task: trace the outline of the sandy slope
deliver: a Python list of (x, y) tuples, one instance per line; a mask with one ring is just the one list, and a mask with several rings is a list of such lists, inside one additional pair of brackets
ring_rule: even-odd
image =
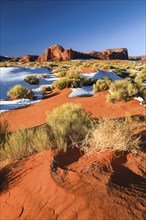
[[(5, 168), (0, 174), (3, 187), (1, 187), (2, 193), (0, 198), (1, 208), (1, 219), (6, 220), (22, 219), (31, 220), (84, 220), (128, 220), (143, 220), (146, 213), (145, 206), (146, 208), (146, 190), (145, 175), (146, 169), (144, 161), (146, 157), (144, 153), (140, 152), (138, 156), (135, 156), (124, 154), (120, 156), (109, 152), (96, 154), (88, 156), (81, 156), (78, 150), (71, 150), (64, 154), (59, 152), (55, 157), (55, 160), (52, 164), (53, 153), (50, 151), (44, 151), (36, 155), (32, 156), (28, 159), (24, 161), (14, 163)], [(6, 177), (2, 178), (5, 173)]]
[(6, 112), (0, 114), (0, 119), (2, 120), (6, 119), (9, 123), (9, 130), (12, 131), (16, 130), (23, 127), (31, 127), (40, 125), (45, 123), (46, 121), (46, 112), (51, 110), (65, 103), (73, 102), (74, 103), (81, 104), (86, 111), (92, 113), (92, 117), (122, 117), (132, 115), (146, 114), (146, 109), (142, 106), (140, 106), (138, 101), (134, 100), (132, 100), (128, 102), (118, 102), (113, 104), (111, 103), (106, 102), (106, 98), (105, 97), (107, 93), (107, 91), (98, 93), (91, 97), (86, 97), (70, 98), (67, 96), (71, 93), (71, 89), (65, 89), (59, 93), (58, 91), (54, 91), (50, 96), (49, 98), (35, 104), (21, 109), (13, 110)]

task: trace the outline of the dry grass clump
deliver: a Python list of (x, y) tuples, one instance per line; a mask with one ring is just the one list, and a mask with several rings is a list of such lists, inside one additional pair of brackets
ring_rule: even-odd
[(134, 122), (133, 124), (126, 121), (127, 120), (123, 121), (116, 119), (100, 119), (97, 125), (94, 126), (87, 136), (84, 143), (83, 148), (87, 153), (98, 151), (108, 151), (106, 150), (115, 151), (125, 151), (129, 152), (136, 153), (139, 148), (140, 141), (140, 137), (136, 137), (133, 133), (134, 126)]
[(89, 129), (91, 126), (91, 121), (89, 117), (88, 113), (85, 112), (79, 105), (71, 103), (67, 103), (55, 109), (47, 114), (48, 135), (50, 142), (50, 146), (53, 148), (63, 149), (65, 152), (67, 149), (67, 147), (72, 147), (75, 145), (79, 146), (82, 142), (86, 136), (89, 131)]

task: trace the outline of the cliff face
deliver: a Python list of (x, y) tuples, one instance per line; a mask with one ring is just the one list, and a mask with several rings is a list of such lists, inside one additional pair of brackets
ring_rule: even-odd
[[(128, 51), (126, 48), (108, 49), (101, 52), (95, 51), (93, 51), (86, 53), (74, 51), (72, 48), (69, 48), (65, 50), (62, 46), (58, 45), (54, 45), (45, 49), (45, 54), (39, 55), (40, 56), (32, 55), (28, 55), (18, 58), (8, 59), (9, 61), (30, 62), (38, 62), (57, 61), (66, 61), (74, 59), (91, 59), (108, 60), (119, 59), (124, 60), (128, 60)], [(5, 60), (6, 59), (1, 59), (1, 61)]]

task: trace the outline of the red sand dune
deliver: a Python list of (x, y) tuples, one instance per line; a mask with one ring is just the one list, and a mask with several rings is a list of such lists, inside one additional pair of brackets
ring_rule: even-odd
[(63, 104), (64, 103), (68, 103), (70, 102), (82, 105), (84, 109), (92, 114), (92, 117), (110, 117), (108, 118), (117, 117), (123, 117), (131, 115), (140, 115), (138, 114), (146, 115), (146, 109), (142, 106), (140, 106), (138, 101), (134, 100), (132, 100), (128, 102), (118, 102), (113, 104), (111, 103), (106, 102), (106, 97), (107, 91), (103, 92), (97, 93), (92, 97), (85, 97), (69, 98), (68, 96), (72, 90), (68, 89), (64, 89), (64, 90), (60, 92), (54, 91), (52, 95), (47, 99), (43, 100), (40, 102), (30, 106), (28, 106), (24, 108), (13, 110), (3, 113), (0, 114), (1, 121), (2, 120), (6, 119), (9, 123), (9, 130), (12, 131), (25, 127), (32, 127), (40, 125), (45, 123), (46, 121), (46, 112), (50, 111), (55, 108)]
[[(144, 161), (146, 158), (146, 154), (139, 152), (139, 156), (134, 156), (130, 154), (116, 155), (110, 152), (100, 153), (88, 156), (81, 156), (76, 148), (75, 150), (71, 150), (66, 153), (59, 153), (56, 155), (54, 165), (52, 161), (53, 154), (50, 150), (42, 152), (23, 161), (16, 162), (8, 166), (0, 173), (2, 193), (0, 198), (1, 208), (1, 219), (6, 220), (22, 219), (31, 220), (95, 220), (144, 220), (146, 213), (146, 199), (146, 186), (145, 177), (146, 167)], [(69, 160), (70, 157), (73, 161)]]

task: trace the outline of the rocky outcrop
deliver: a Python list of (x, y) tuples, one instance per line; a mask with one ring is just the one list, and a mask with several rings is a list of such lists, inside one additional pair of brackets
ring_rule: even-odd
[(110, 60), (120, 59), (123, 60), (128, 60), (128, 50), (125, 48), (118, 48), (116, 49), (108, 49), (102, 52), (103, 56), (103, 59)]
[(65, 50), (62, 46), (58, 45), (55, 45), (50, 47), (45, 50), (45, 59), (46, 61), (50, 60), (55, 61), (65, 61), (73, 59), (89, 59), (90, 57), (91, 56), (85, 53), (75, 51), (71, 48), (69, 48)]
[(64, 48), (62, 46), (58, 45), (53, 45), (55, 46), (52, 46), (46, 49), (45, 52), (45, 59), (46, 61), (50, 60), (57, 61), (61, 61), (62, 59), (62, 53), (64, 52)]
[(19, 60), (19, 62), (35, 62), (37, 60), (38, 56), (36, 55), (28, 55), (21, 57)]
[(103, 59), (103, 55), (102, 52), (93, 51), (86, 53), (91, 57), (89, 58), (97, 59), (101, 59), (102, 60)]
[(92, 51), (88, 53), (84, 53), (75, 51), (71, 48), (70, 48), (66, 50), (61, 46), (59, 45), (55, 45), (51, 47), (50, 47), (45, 50), (45, 59), (46, 61), (50, 60), (57, 61), (67, 60), (76, 59), (91, 59), (89, 58), (105, 60), (120, 59), (127, 60), (128, 58), (128, 52), (126, 48), (110, 49), (106, 50), (102, 52)]

